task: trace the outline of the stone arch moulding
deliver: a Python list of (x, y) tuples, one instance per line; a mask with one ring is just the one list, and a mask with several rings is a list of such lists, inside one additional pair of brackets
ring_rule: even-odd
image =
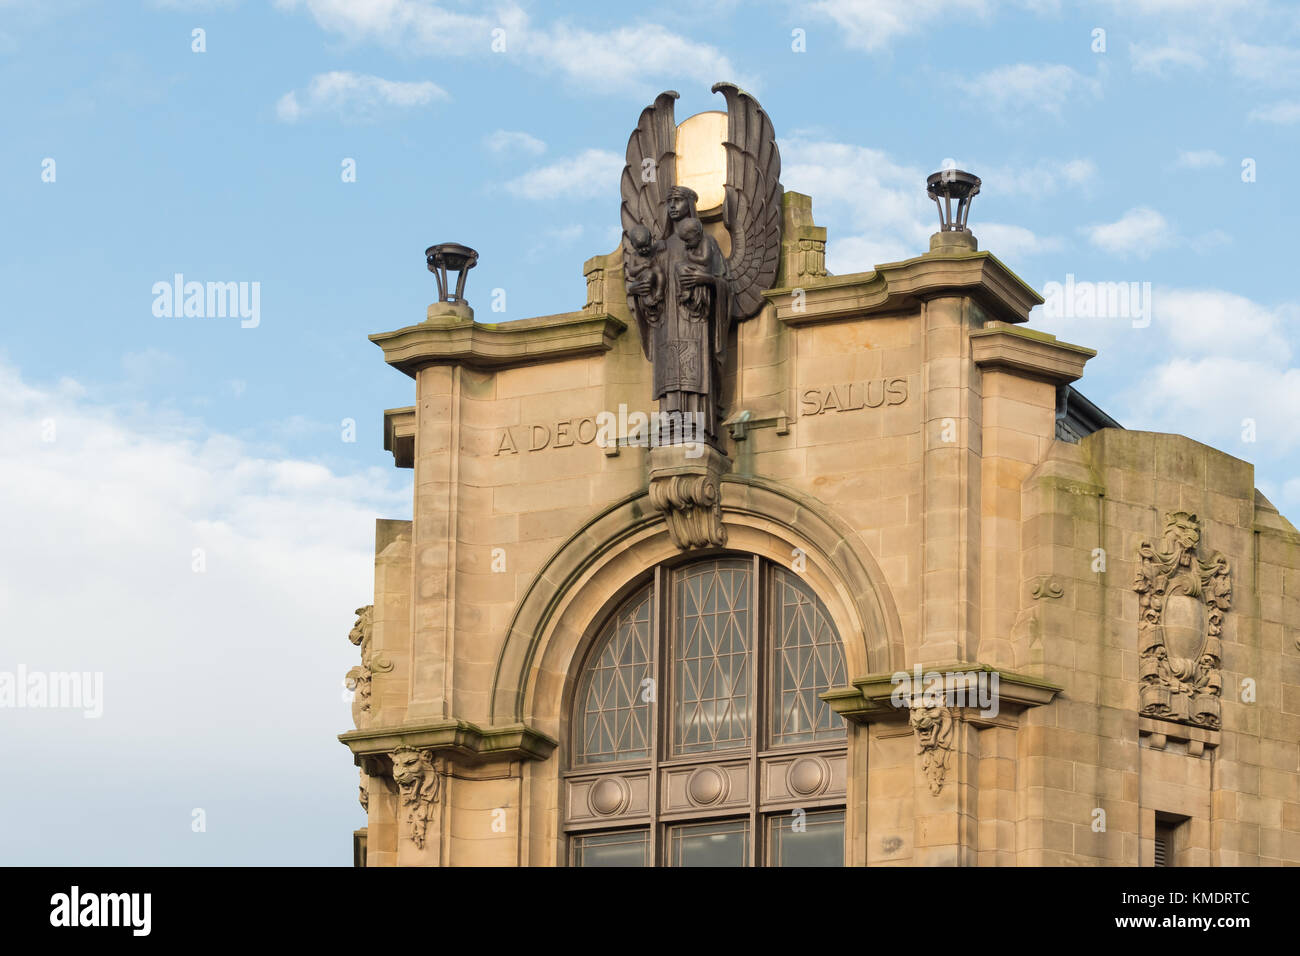
[[(683, 554), (670, 540), (663, 517), (652, 507), (644, 490), (612, 504), (569, 538), (535, 575), (516, 608), (493, 674), (490, 719), (492, 725), (538, 721), (541, 729), (559, 719), (566, 679), (592, 622), (632, 581), (651, 566)], [(789, 568), (797, 547), (807, 556), (807, 579), (825, 603), (845, 644), (846, 666), (851, 673), (892, 672), (903, 668), (905, 660), (900, 618), (878, 565), (857, 533), (818, 502), (761, 478), (727, 475), (721, 483), (723, 522), (728, 532), (727, 549), (757, 553)], [(538, 684), (549, 682), (550, 687), (539, 695)]]

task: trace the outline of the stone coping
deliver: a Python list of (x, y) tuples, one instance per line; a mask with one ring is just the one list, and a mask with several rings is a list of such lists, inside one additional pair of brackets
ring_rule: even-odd
[[(1016, 673), (977, 662), (937, 662), (918, 666), (922, 679), (931, 674), (945, 676), (944, 688), (949, 691), (957, 686), (956, 674), (997, 674), (999, 682), (998, 698), (1000, 705), (1009, 705), (1017, 711), (1050, 703), (1064, 688), (1038, 677)], [(896, 686), (895, 677), (900, 673), (914, 679), (918, 671), (915, 667), (911, 670), (874, 674), (854, 679), (849, 686), (834, 688), (820, 695), (841, 716), (858, 723), (866, 723), (891, 717), (901, 717), (907, 710), (895, 706), (891, 699)]]
[(1060, 341), (1052, 334), (1032, 329), (1016, 327), (997, 320), (969, 333), (972, 350), (972, 358), (976, 365), (985, 370), (1004, 370), (1060, 385), (1075, 381), (1082, 377), (1085, 363), (1097, 354), (1096, 350)]
[[(1028, 321), (1031, 308), (1045, 302), (1037, 292), (988, 251), (959, 253), (931, 253), (900, 262), (880, 265), (873, 271), (810, 280), (799, 287), (774, 288), (763, 294), (775, 307), (779, 321), (791, 326), (857, 318), (865, 314), (909, 311), (925, 300), (945, 294), (968, 295), (985, 307), (995, 319), (1016, 323)], [(803, 290), (803, 307), (796, 311), (793, 293), (795, 288)]]
[(383, 349), (385, 361), (413, 378), (419, 369), (428, 365), (449, 364), (484, 370), (496, 370), (587, 355), (601, 354), (611, 349), (615, 339), (627, 329), (627, 324), (616, 316), (579, 311), (502, 323), (481, 323), (452, 314), (434, 315), (423, 323), (369, 336), (370, 340)]
[(337, 738), (352, 751), (359, 766), (362, 758), (385, 755), (400, 747), (444, 753), (477, 762), (535, 759), (546, 760), (558, 744), (554, 738), (522, 723), (484, 728), (465, 720), (450, 719), (440, 721), (358, 729), (340, 734)]

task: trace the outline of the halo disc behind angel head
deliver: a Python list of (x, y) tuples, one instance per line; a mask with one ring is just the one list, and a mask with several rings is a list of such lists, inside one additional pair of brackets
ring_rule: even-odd
[(706, 111), (689, 117), (678, 124), (676, 131), (676, 184), (693, 189), (698, 194), (697, 214), (719, 211), (724, 200), (727, 171), (726, 151), (723, 144), (728, 135), (728, 114), (724, 111)]

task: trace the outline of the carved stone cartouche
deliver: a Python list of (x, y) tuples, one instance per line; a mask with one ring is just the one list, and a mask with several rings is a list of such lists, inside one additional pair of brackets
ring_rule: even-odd
[(1221, 728), (1222, 654), (1222, 629), (1224, 616), (1231, 604), (1231, 578), (1228, 560), (1217, 551), (1205, 562), (1198, 555), (1202, 529), (1196, 515), (1180, 511), (1167, 514), (1162, 548), (1145, 541), (1138, 548), (1139, 567), (1133, 587), (1139, 596), (1139, 644), (1140, 714), (1148, 717), (1216, 729)]

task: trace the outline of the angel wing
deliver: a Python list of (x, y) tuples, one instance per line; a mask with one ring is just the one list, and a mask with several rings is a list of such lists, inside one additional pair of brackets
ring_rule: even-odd
[(621, 222), (625, 233), (638, 224), (648, 227), (654, 239), (663, 239), (666, 220), (664, 210), (669, 192), (675, 184), (676, 163), (674, 102), (680, 95), (674, 91), (660, 93), (652, 105), (642, 111), (638, 124), (629, 139), (626, 152), (626, 162), (621, 179)]
[(732, 314), (735, 319), (748, 319), (758, 312), (763, 302), (762, 293), (771, 287), (777, 275), (781, 249), (782, 203), (783, 189), (780, 183), (780, 158), (771, 121), (755, 99), (732, 83), (717, 83), (711, 88), (714, 93), (721, 92), (727, 102), (728, 130), (725, 146), (727, 161), (723, 222), (731, 238), (732, 248), (728, 261), (732, 287)]

